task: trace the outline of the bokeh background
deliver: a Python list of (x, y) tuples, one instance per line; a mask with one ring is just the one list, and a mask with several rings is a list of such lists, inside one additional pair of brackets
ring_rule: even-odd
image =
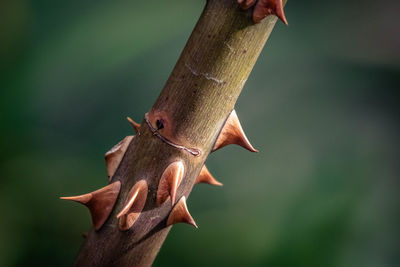
[[(256, 155), (233, 145), (212, 154), (206, 162), (213, 175), (225, 184), (222, 188), (200, 185), (195, 187), (188, 202), (192, 214), (200, 227), (199, 231), (183, 224), (174, 227), (163, 246), (154, 266), (392, 266), (400, 266), (399, 139), (399, 98), (400, 66), (399, 1), (341, 0), (335, 1), (289, 1), (286, 8), (289, 27), (277, 24), (237, 103), (237, 110), (248, 137), (261, 152)], [(129, 115), (139, 122), (158, 96), (201, 12), (205, 2), (196, 0), (138, 1), (73, 0), (69, 1), (31, 0), (3, 0), (0, 4), (0, 149), (0, 266), (70, 266), (82, 242), (81, 233), (90, 228), (90, 218), (86, 209), (76, 204), (59, 201), (58, 196), (90, 192), (107, 184), (103, 154), (126, 135), (132, 134), (132, 129), (124, 118)]]

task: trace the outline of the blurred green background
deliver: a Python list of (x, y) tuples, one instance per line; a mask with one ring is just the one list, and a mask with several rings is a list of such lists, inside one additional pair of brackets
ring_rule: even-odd
[[(196, 186), (187, 202), (200, 230), (181, 224), (173, 228), (153, 266), (400, 266), (399, 145), (400, 24), (398, 18), (400, 1), (289, 1), (286, 8), (289, 27), (277, 24), (237, 103), (237, 110), (248, 137), (261, 152), (256, 155), (233, 145), (212, 154), (207, 161), (208, 168), (225, 186), (220, 188), (203, 185)], [(107, 184), (103, 154), (122, 138), (133, 133), (125, 118), (128, 114), (139, 122), (158, 96), (203, 8), (205, 1), (192, 0), (146, 1), (97, 1), (3, 0), (0, 4), (0, 142), (1, 146), (0, 163), (0, 266), (70, 266), (82, 241), (81, 233), (90, 228), (90, 218), (86, 209), (75, 204), (59, 201), (58, 196), (90, 192)]]

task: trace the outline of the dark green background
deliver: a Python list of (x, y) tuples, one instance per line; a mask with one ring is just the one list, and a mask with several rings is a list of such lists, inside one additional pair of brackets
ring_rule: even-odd
[[(398, 191), (399, 185), (399, 96), (400, 66), (399, 1), (338, 1), (289, 1), (286, 8), (289, 28), (278, 22), (247, 83), (236, 107), (248, 137), (261, 152), (257, 154), (232, 146), (212, 154), (206, 162), (210, 170), (225, 186), (221, 188), (202, 185), (196, 186), (188, 201), (189, 208), (200, 228), (196, 230), (188, 225), (174, 226), (153, 266), (360, 266), (364, 267), (399, 266), (400, 210)], [(103, 156), (106, 151), (125, 136), (134, 132), (124, 118), (129, 115), (139, 122), (150, 108), (163, 86), (200, 14), (205, 1), (191, 0), (105, 1), (3, 0), (0, 5), (0, 149), (0, 266), (70, 266), (82, 241), (81, 233), (90, 228), (90, 216), (85, 208), (73, 203), (59, 201), (58, 196), (86, 193), (106, 185), (106, 174)]]

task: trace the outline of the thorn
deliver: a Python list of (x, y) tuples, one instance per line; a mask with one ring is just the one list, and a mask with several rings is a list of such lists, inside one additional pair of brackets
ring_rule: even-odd
[(71, 200), (85, 205), (91, 200), (93, 195), (92, 193), (90, 193), (86, 194), (77, 196), (67, 197), (60, 197), (60, 199), (65, 200)]
[(140, 215), (143, 209), (147, 199), (148, 190), (148, 186), (146, 180), (140, 180), (134, 185), (128, 194), (123, 208), (119, 214), (115, 217), (119, 218), (119, 228), (123, 231), (127, 230), (131, 228)]
[(128, 197), (128, 203), (126, 203), (124, 208), (121, 211), (116, 217), (119, 218), (124, 215), (128, 213), (128, 212), (132, 206), (138, 195), (140, 188), (136, 188), (132, 195)]
[(276, 15), (284, 24), (288, 25), (286, 18), (284, 13), (282, 0), (259, 0), (256, 4), (254, 9), (253, 16), (253, 22), (258, 23), (263, 19), (269, 15)]
[(171, 205), (174, 205), (175, 201), (176, 193), (179, 186), (183, 177), (184, 171), (184, 166), (182, 161), (177, 161), (172, 163), (166, 168), (161, 177), (158, 188), (157, 193), (157, 201), (158, 205), (163, 204), (167, 200), (170, 195), (171, 198)]
[(198, 228), (198, 227), (194, 220), (187, 209), (186, 200), (185, 196), (182, 196), (181, 198), (173, 208), (167, 220), (167, 226), (182, 222), (182, 223), (186, 223)]
[(105, 156), (107, 171), (108, 178), (110, 182), (122, 159), (129, 145), (134, 137), (135, 136), (127, 136), (117, 144), (106, 153)]
[(67, 200), (72, 200), (78, 202), (87, 206), (90, 212), (95, 230), (99, 230), (104, 223), (107, 219), (111, 212), (113, 208), (118, 195), (120, 191), (121, 184), (119, 180), (113, 183), (100, 189), (90, 193), (78, 196), (68, 197), (60, 197), (60, 199)]
[(217, 186), (222, 186), (223, 184), (216, 180), (211, 174), (208, 170), (206, 166), (204, 165), (201, 170), (200, 173), (195, 182), (195, 184), (202, 183), (204, 183)]
[(236, 144), (243, 147), (252, 152), (258, 152), (258, 150), (253, 147), (248, 140), (242, 128), (238, 118), (235, 110), (233, 110), (227, 119), (214, 145), (212, 152), (217, 150), (227, 145), (232, 144)]
[(132, 126), (136, 133), (138, 133), (140, 129), (140, 125), (141, 126), (138, 122), (137, 124), (133, 119), (132, 120), (129, 116), (126, 118), (128, 121)]

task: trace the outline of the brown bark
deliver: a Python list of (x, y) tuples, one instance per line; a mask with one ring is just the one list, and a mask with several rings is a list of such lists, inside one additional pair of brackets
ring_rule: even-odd
[[(258, 24), (253, 24), (250, 11), (242, 11), (235, 0), (209, 0), (175, 67), (166, 84), (147, 117), (153, 128), (162, 128), (157, 131), (161, 136), (155, 135), (144, 119), (141, 125), (140, 130), (129, 146), (111, 181), (121, 181), (121, 190), (113, 210), (104, 225), (97, 231), (92, 229), (81, 248), (74, 266), (151, 266), (171, 227), (166, 225), (168, 216), (172, 210), (171, 201), (164, 202), (161, 206), (157, 206), (157, 191), (160, 179), (165, 169), (173, 162), (181, 160), (185, 167), (184, 175), (176, 195), (176, 203), (183, 196), (188, 197), (208, 155), (211, 151), (224, 122), (233, 109), (240, 92), (277, 20), (276, 16), (270, 16)], [(148, 194), (143, 211), (129, 230), (123, 232), (119, 228), (119, 220), (115, 217), (123, 208), (128, 194), (136, 183), (144, 178), (148, 186)], [(197, 151), (199, 155), (190, 152)]]

